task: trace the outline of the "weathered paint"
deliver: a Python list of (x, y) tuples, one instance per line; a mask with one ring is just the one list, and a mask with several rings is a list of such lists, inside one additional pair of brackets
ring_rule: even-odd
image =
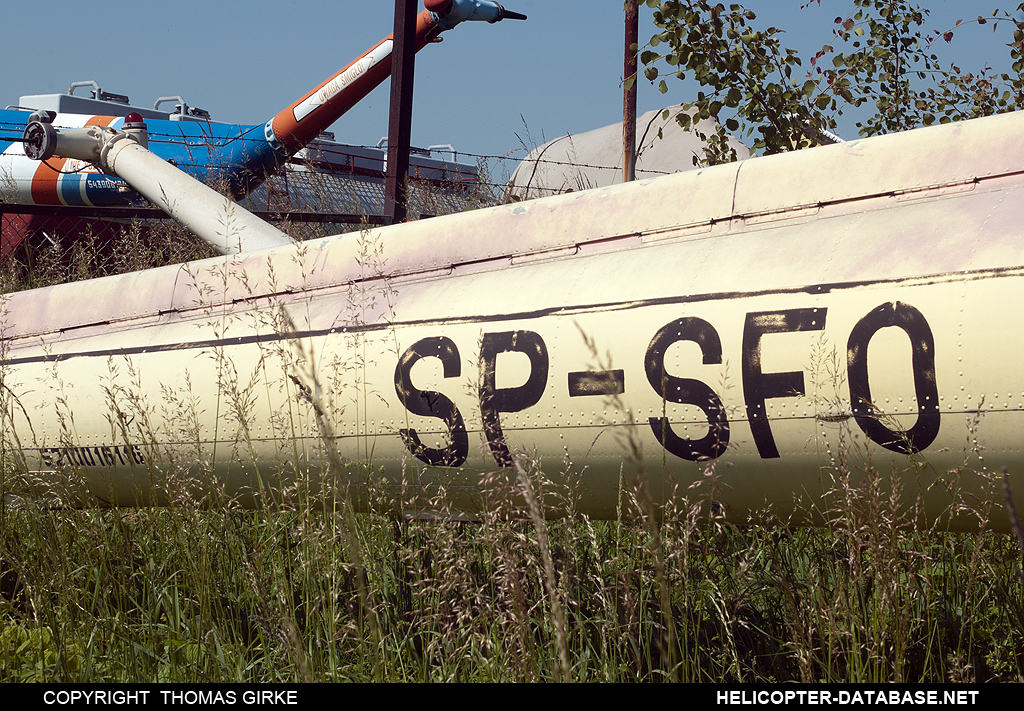
[[(154, 504), (166, 502), (183, 477), (199, 477), (192, 492), (222, 491), (250, 505), (266, 486), (280, 492), (310, 474), (316, 486), (347, 490), (362, 506), (380, 493), (409, 513), (431, 510), (439, 486), (456, 512), (472, 513), (486, 495), (481, 486), (517, 458), (538, 462), (547, 476), (572, 486), (571, 502), (559, 504), (596, 517), (615, 517), (622, 477), (633, 479), (640, 465), (659, 501), (713, 479), (716, 498), (733, 521), (772, 514), (803, 519), (819, 516), (843, 470), (899, 472), (907, 501), (919, 500), (927, 518), (955, 527), (977, 526), (971, 514), (953, 515), (951, 505), (989, 502), (994, 527), (1008, 526), (995, 481), (1008, 466), (1019, 509), (1024, 507), (1024, 454), (1019, 435), (1024, 419), (1024, 326), (1016, 298), (1024, 284), (1021, 214), (1024, 115), (1010, 114), (407, 224), (286, 247), (5, 296), (3, 391), (8, 442), (16, 440), (29, 468), (72, 491), (83, 503)], [(348, 465), (326, 475), (325, 433)]]
[[(305, 145), (319, 134), (323, 116), (342, 115), (391, 75), (392, 61), (393, 35), (389, 36), (291, 106), (277, 114), (267, 125), (267, 133), (273, 133), (282, 151), (292, 153)], [(443, 32), (431, 13), (425, 10), (418, 14), (414, 47), (417, 52)]]
[[(200, 180), (209, 180), (216, 176), (224, 177), (234, 195), (240, 198), (259, 185), (278, 164), (278, 158), (262, 134), (262, 126), (244, 126), (216, 123), (151, 119), (147, 121), (151, 138), (150, 148), (159, 156)], [(68, 163), (56, 156), (43, 163), (27, 159), (21, 143), (7, 143), (0, 134), (0, 173), (3, 201), (45, 205), (91, 206), (120, 206), (140, 204), (141, 196), (116, 177), (107, 175), (94, 166), (80, 161)], [(96, 125), (120, 129), (124, 122), (122, 117), (57, 114), (53, 121), (55, 128), (73, 128)], [(0, 112), (0, 127), (6, 135), (22, 135), (30, 112), (5, 110)]]

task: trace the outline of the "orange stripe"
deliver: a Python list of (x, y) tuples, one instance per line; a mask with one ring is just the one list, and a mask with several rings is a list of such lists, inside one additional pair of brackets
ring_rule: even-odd
[[(393, 39), (393, 35), (389, 35), (304, 96), (272, 118), (272, 131), (290, 155), (309, 143), (390, 76), (393, 54), (356, 79), (325, 103), (321, 105), (299, 122), (295, 120), (293, 112), (297, 106), (342, 74), (385, 41)], [(440, 33), (429, 12), (425, 10), (417, 14), (415, 47), (416, 53)]]
[(41, 162), (33, 175), (31, 186), (31, 194), (33, 203), (40, 205), (61, 205), (62, 203), (59, 198), (57, 182), (60, 176), (59, 170), (62, 170), (68, 159), (54, 156), (46, 162)]
[[(53, 156), (46, 162), (41, 162), (33, 175), (31, 186), (31, 194), (33, 203), (41, 205), (63, 205), (59, 197), (58, 182), (60, 178), (60, 172), (67, 162), (66, 158)], [(84, 125), (89, 126), (108, 126), (117, 118), (113, 116), (93, 116)]]

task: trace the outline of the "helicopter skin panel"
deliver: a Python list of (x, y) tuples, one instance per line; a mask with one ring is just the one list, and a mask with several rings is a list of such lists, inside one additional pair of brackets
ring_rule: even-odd
[(1017, 508), (1024, 509), (1024, 388), (1019, 355), (1024, 349), (1022, 199), (1024, 192), (1023, 112), (875, 138), (198, 262), (7, 295), (4, 302), (3, 412), (6, 442), (15, 442), (26, 469), (78, 504), (160, 505), (186, 494), (249, 505), (304, 489), (325, 506), (346, 495), (362, 508), (387, 506), (410, 515), (428, 515), (443, 492), (452, 512), (473, 516), (502, 483), (515, 482), (515, 463), (544, 471), (551, 516), (574, 510), (595, 518), (615, 518), (624, 486), (643, 476), (659, 504), (684, 495), (702, 495), (736, 524), (752, 520), (821, 521), (839, 496), (873, 473), (919, 524), (970, 530), (980, 523), (961, 503), (976, 500), (989, 508), (988, 529), (1009, 530), (1000, 473), (1006, 466)]

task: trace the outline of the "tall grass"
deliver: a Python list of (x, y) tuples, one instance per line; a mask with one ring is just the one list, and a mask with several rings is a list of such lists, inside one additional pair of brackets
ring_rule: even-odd
[(25, 289), (38, 288), (74, 281), (141, 270), (155, 266), (183, 263), (216, 255), (213, 248), (203, 242), (178, 223), (168, 220), (145, 225), (137, 220), (112, 233), (108, 230), (101, 236), (94, 232), (89, 222), (83, 220), (85, 227), (76, 231), (77, 237), (67, 245), (55, 239), (25, 246), (0, 262), (0, 292), (8, 293)]
[[(563, 502), (564, 518), (546, 521), (539, 506), (556, 490), (540, 464), (521, 452), (513, 472), (498, 472), (481, 482), (490, 505), (475, 522), (447, 521), (444, 491), (428, 509), (440, 513), (435, 521), (418, 521), (388, 514), (353, 514), (344, 501), (325, 511), (310, 488), (295, 487), (296, 495), (246, 511), (227, 501), (214, 509), (199, 505), (185, 483), (166, 508), (75, 510), (34, 496), (9, 442), (3, 448), (0, 512), (0, 681), (558, 681), (915, 682), (1024, 680), (1024, 588), (1020, 539), (995, 533), (957, 534), (918, 528), (913, 516), (900, 508), (893, 483), (879, 470), (854, 473), (839, 455), (823, 527), (729, 524), (714, 504), (715, 470), (661, 508), (651, 500), (636, 443), (625, 439), (618, 514), (614, 521), (593, 521), (574, 511), (571, 495)], [(331, 453), (332, 433), (320, 428), (330, 468), (366, 476)], [(244, 425), (244, 406), (234, 416)]]
[[(301, 681), (305, 680), (470, 681), (604, 680), (769, 681), (1014, 681), (1022, 676), (1024, 616), (1017, 544), (1009, 536), (920, 533), (904, 528), (868, 535), (866, 523), (836, 520), (829, 528), (730, 526), (691, 511), (657, 524), (666, 561), (659, 580), (646, 523), (634, 502), (619, 521), (595, 522), (580, 516), (546, 522), (525, 511), (486, 514), (476, 523), (410, 521), (370, 514), (350, 517), (287, 509), (205, 510), (186, 506), (132, 511), (55, 509), (30, 500), (0, 508), (0, 672), (4, 680), (99, 681)], [(522, 472), (520, 489), (539, 475)], [(666, 619), (678, 630), (671, 638)]]

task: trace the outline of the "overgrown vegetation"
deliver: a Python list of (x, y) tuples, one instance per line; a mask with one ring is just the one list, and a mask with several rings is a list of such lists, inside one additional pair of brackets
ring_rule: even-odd
[[(1024, 680), (1024, 584), (1020, 538), (987, 532), (968, 534), (918, 529), (887, 490), (889, 473), (870, 469), (851, 477), (846, 458), (825, 474), (832, 486), (821, 528), (727, 524), (712, 501), (715, 469), (660, 510), (653, 506), (642, 467), (625, 439), (617, 520), (596, 522), (573, 512), (571, 495), (564, 502), (565, 518), (545, 521), (537, 501), (556, 493), (538, 463), (518, 452), (515, 468), (485, 477), (490, 505), (477, 522), (417, 521), (383, 513), (354, 516), (342, 497), (331, 507), (299, 482), (296, 496), (246, 511), (230, 501), (206, 508), (184, 483), (166, 508), (76, 510), (31, 494), (33, 483), (4, 443), (0, 477), (0, 681), (276, 682), (281, 681), (535, 681), (935, 682)], [(35, 264), (5, 267), (3, 291), (205, 257), (191, 238), (148, 242), (130, 229), (111, 263), (88, 233), (68, 251), (43, 251)], [(804, 141), (805, 132), (782, 126), (776, 135)], [(359, 468), (328, 455), (330, 468)], [(246, 426), (244, 403), (234, 412), (241, 430)], [(433, 509), (444, 519), (447, 503), (440, 495)], [(320, 430), (329, 455), (331, 433)]]
[[(7, 681), (609, 681), (872, 682), (1015, 681), (1024, 677), (1024, 593), (1020, 545), (1011, 535), (920, 530), (894, 494), (891, 472), (852, 472), (843, 456), (825, 476), (830, 483), (821, 528), (726, 523), (714, 502), (715, 465), (709, 465), (702, 480), (661, 508), (653, 504), (637, 444), (625, 436), (617, 520), (596, 522), (574, 512), (573, 493), (551, 483), (538, 463), (519, 451), (513, 470), (496, 471), (480, 479), (489, 506), (475, 522), (446, 521), (448, 504), (443, 491), (426, 507), (438, 520), (416, 521), (391, 513), (353, 515), (345, 496), (323, 495), (318, 471), (262, 464), (263, 477), (297, 479), (281, 499), (244, 511), (235, 501), (197, 499), (191, 478), (213, 478), (209, 455), (200, 445), (195, 400), (168, 391), (183, 451), (143, 443), (148, 459), (181, 476), (166, 508), (75, 510), (58, 497), (40, 498), (32, 475), (18, 466), (17, 449), (4, 446), (0, 506), (0, 679)], [(233, 375), (220, 380), (229, 422), (237, 421), (236, 456), (244, 460), (252, 447), (249, 392), (220, 348), (208, 354)], [(340, 481), (366, 479), (367, 467), (336, 455), (329, 423), (337, 403), (303, 391), (317, 417), (327, 468)], [(359, 363), (339, 363), (331, 397), (360, 399)], [(119, 384), (110, 402), (149, 432), (144, 404), (115, 405), (132, 392)], [(357, 323), (369, 300), (393, 298), (384, 292), (353, 295), (351, 322)], [(381, 256), (371, 240), (364, 240), (359, 262), (376, 274)], [(538, 502), (556, 497), (566, 517), (545, 521)], [(380, 511), (402, 511), (392, 503)]]
[(116, 228), (101, 222), (99, 233), (94, 230), (90, 221), (77, 218), (64, 218), (76, 236), (74, 240), (38, 239), (27, 240), (21, 248), (0, 262), (0, 292), (6, 293), (128, 272), (215, 256), (214, 250), (177, 223), (170, 220), (145, 223), (138, 221)]
[[(140, 270), (215, 256), (214, 249), (172, 219), (143, 219), (133, 220), (19, 213), (17, 189), (10, 177), (0, 173), (0, 202), (9, 201), (15, 208), (4, 214), (3, 239), (14, 239), (19, 245), (0, 260), (0, 294)], [(310, 170), (290, 172), (291, 190), (287, 179), (276, 175), (247, 199), (247, 209), (361, 215), (380, 215), (383, 211), (383, 180), (355, 180), (327, 172)], [(490, 174), (486, 164), (479, 165), (479, 181), (470, 186), (454, 183), (439, 183), (421, 179), (411, 180), (408, 186), (410, 213), (418, 218), (449, 214), (496, 204), (497, 198), (491, 192)], [(346, 232), (358, 232), (367, 226), (356, 218), (356, 222), (340, 223), (324, 221), (277, 221), (276, 226), (297, 240), (314, 240)], [(225, 196), (230, 188), (223, 174), (213, 171), (207, 183)]]
[[(298, 681), (307, 680), (468, 681), (606, 680), (617, 681), (1015, 681), (1024, 673), (1024, 589), (1018, 574), (1020, 550), (1008, 535), (919, 532), (895, 523), (885, 505), (838, 512), (826, 528), (732, 526), (701, 512), (700, 497), (680, 501), (663, 522), (652, 524), (633, 484), (624, 482), (621, 520), (598, 523), (579, 516), (544, 523), (524, 509), (495, 508), (476, 523), (424, 523), (375, 515), (347, 516), (305, 509), (205, 510), (186, 505), (144, 510), (60, 510), (29, 500), (0, 508), (0, 675), (6, 681)], [(524, 471), (511, 494), (543, 486), (540, 476)]]

